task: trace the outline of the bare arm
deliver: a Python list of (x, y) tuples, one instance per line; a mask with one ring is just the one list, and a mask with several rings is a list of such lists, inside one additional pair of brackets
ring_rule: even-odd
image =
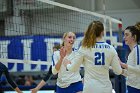
[(32, 92), (30, 93), (37, 93), (37, 91), (41, 89), (46, 83), (43, 79), (36, 87), (37, 88), (31, 89)]
[(46, 83), (52, 75), (52, 71), (50, 70), (52, 70), (52, 66), (50, 66), (49, 70), (46, 76), (47, 77), (44, 77), (40, 83), (36, 86), (36, 88), (31, 89), (32, 92), (30, 93), (37, 93), (37, 91), (41, 89)]
[(17, 86), (14, 90), (18, 93), (23, 93)]
[(66, 54), (66, 51), (63, 46), (60, 50), (60, 58), (59, 59), (55, 59), (55, 56), (54, 54), (53, 56), (54, 58), (53, 58), (55, 62), (54, 63), (57, 61), (57, 62), (52, 68), (52, 72), (53, 74), (57, 74), (59, 71), (61, 67), (62, 62)]
[(60, 58), (56, 65), (55, 64), (55, 68), (58, 72), (59, 71), (63, 60), (63, 58)]

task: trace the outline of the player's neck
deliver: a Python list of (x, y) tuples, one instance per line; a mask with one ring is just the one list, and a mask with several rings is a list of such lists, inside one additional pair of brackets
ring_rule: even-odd
[(133, 49), (137, 44), (138, 43), (131, 43), (133, 44), (129, 45), (131, 52)]
[(96, 40), (96, 42), (104, 42), (103, 38), (101, 37), (97, 37)]
[(69, 47), (64, 48), (66, 49), (66, 55), (67, 55), (71, 54), (72, 50), (72, 49), (73, 48)]

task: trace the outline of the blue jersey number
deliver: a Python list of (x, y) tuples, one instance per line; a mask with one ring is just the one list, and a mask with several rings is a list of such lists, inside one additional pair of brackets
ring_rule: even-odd
[(95, 65), (105, 65), (105, 54), (104, 53), (96, 52), (95, 55)]

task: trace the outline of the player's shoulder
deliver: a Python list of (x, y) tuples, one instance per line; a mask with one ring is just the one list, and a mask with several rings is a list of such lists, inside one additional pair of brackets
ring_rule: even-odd
[(140, 49), (140, 45), (135, 45), (134, 48), (136, 50)]
[(60, 54), (60, 50), (57, 50), (53, 52), (53, 55), (59, 55)]
[(105, 42), (106, 45), (111, 46), (109, 47), (114, 49), (114, 47), (112, 45)]
[(116, 53), (116, 49), (114, 48), (115, 47), (107, 43), (103, 43), (108, 47), (110, 48), (108, 48), (110, 52), (113, 51), (111, 52)]
[(131, 53), (139, 52), (140, 50), (140, 45), (135, 45)]

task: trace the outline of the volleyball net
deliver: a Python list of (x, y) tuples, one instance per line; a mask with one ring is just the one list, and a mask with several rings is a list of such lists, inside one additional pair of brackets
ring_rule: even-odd
[[(81, 40), (82, 40), (84, 31), (86, 30), (89, 24), (93, 21), (98, 21), (96, 20), (103, 22), (105, 27), (105, 39), (110, 42), (110, 44), (117, 46), (122, 46), (122, 42), (118, 42), (119, 35), (117, 33), (119, 29), (117, 24), (122, 24), (122, 22), (117, 19), (113, 18), (109, 16), (90, 11), (85, 10), (81, 9), (71, 6), (56, 2), (48, 0), (13, 0), (12, 4), (12, 8), (10, 11), (10, 13), (6, 13), (4, 17), (3, 16), (4, 24), (4, 33), (0, 38), (0, 61), (3, 62), (7, 63), (8, 62), (13, 63), (10, 70), (14, 71), (18, 69), (19, 66), (21, 71), (40, 70), (46, 70), (48, 69), (46, 65), (51, 65), (51, 63), (52, 49), (54, 45), (62, 42), (61, 40), (63, 33), (71, 31), (76, 33), (77, 37), (77, 39), (74, 46), (77, 48), (80, 46)], [(6, 4), (2, 5), (5, 6)]]

